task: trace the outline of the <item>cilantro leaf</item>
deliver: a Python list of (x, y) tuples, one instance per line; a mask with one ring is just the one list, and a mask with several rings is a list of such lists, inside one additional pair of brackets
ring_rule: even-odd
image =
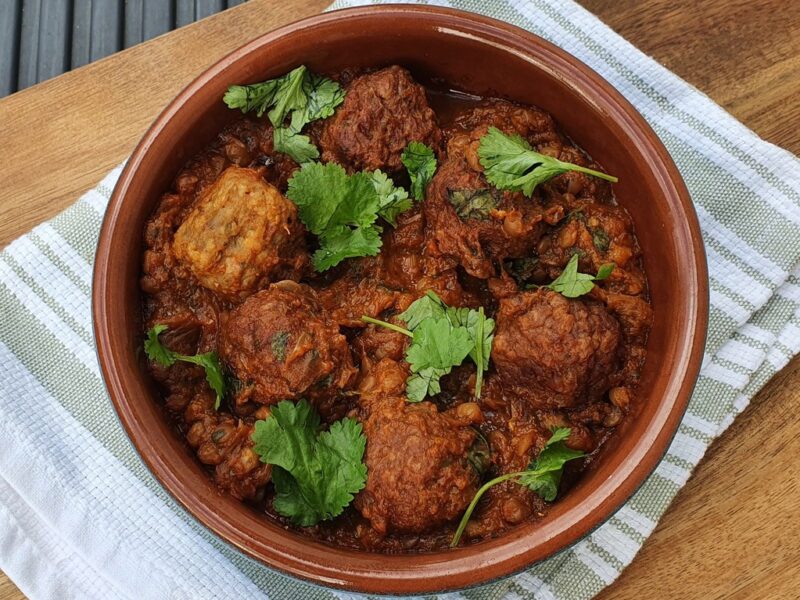
[(396, 226), (396, 219), (398, 215), (412, 207), (412, 202), (404, 188), (395, 186), (393, 181), (384, 173), (379, 169), (370, 174), (371, 179), (379, 198), (379, 215), (390, 224), (394, 227)]
[(607, 279), (611, 274), (615, 267), (614, 263), (608, 263), (600, 266), (597, 275), (594, 276), (577, 272), (579, 259), (577, 254), (573, 254), (568, 263), (560, 275), (552, 282), (547, 287), (559, 293), (568, 298), (575, 298), (589, 293), (594, 287), (596, 281)]
[(372, 173), (360, 172), (349, 176), (339, 164), (306, 163), (289, 181), (287, 195), (298, 207), (300, 217), (310, 232), (318, 236), (321, 248), (314, 254), (313, 260), (316, 271), (323, 271), (348, 258), (377, 255), (382, 244), (380, 236), (382, 229), (376, 222), (379, 215), (394, 225), (397, 215), (411, 207), (411, 203), (404, 189), (395, 187), (392, 181), (379, 170)]
[(218, 409), (222, 398), (225, 393), (225, 378), (217, 353), (213, 351), (192, 356), (177, 355), (179, 360), (195, 364), (201, 367), (205, 370), (206, 379), (209, 384), (216, 394), (216, 399), (214, 408)]
[(484, 371), (488, 370), (489, 365), (489, 361), (494, 335), (495, 323), (493, 319), (486, 318), (483, 307), (480, 307), (473, 327), (468, 329), (473, 343), (473, 347), (470, 351), (470, 356), (477, 367), (475, 386), (475, 398), (480, 399)]
[[(274, 127), (274, 150), (289, 154), (299, 165), (319, 157), (319, 152), (308, 136), (300, 135), (302, 128), (311, 121), (330, 117), (337, 106), (343, 102), (345, 93), (337, 82), (311, 72), (303, 65), (278, 78), (259, 83), (242, 86), (237, 85), (229, 87), (223, 98), (227, 106), (232, 109), (239, 108), (244, 112), (255, 111), (258, 118), (268, 111), (268, 116)], [(287, 116), (290, 120), (290, 126), (284, 126)]]
[(598, 270), (597, 274), (594, 279), (598, 281), (607, 279), (611, 274), (616, 266), (615, 263), (607, 263), (600, 266)]
[(327, 118), (333, 115), (335, 108), (343, 102), (345, 97), (345, 92), (337, 82), (311, 72), (307, 72), (303, 87), (305, 93), (307, 97), (307, 102), (303, 114), (303, 125), (312, 121)]
[(289, 128), (279, 127), (274, 129), (273, 138), (274, 150), (289, 155), (296, 163), (301, 164), (318, 159), (320, 155), (318, 148), (312, 144), (309, 137), (296, 132)]
[(594, 277), (590, 275), (578, 272), (578, 255), (574, 254), (560, 275), (552, 282), (547, 287), (563, 295), (568, 298), (575, 298), (590, 292), (594, 286)]
[(324, 271), (347, 258), (377, 255), (382, 243), (380, 236), (382, 229), (376, 222), (380, 205), (380, 200), (370, 175), (360, 172), (349, 177), (342, 167), (334, 163), (305, 163), (288, 182), (287, 197), (298, 206), (299, 216), (310, 232), (318, 236), (320, 247), (314, 255), (313, 260), (316, 271)]
[(162, 345), (158, 336), (169, 328), (165, 325), (161, 324), (157, 324), (147, 332), (147, 338), (144, 343), (144, 348), (147, 355), (150, 360), (159, 364), (165, 367), (170, 367), (177, 361), (176, 354)]
[(433, 177), (437, 167), (437, 161), (433, 150), (428, 146), (420, 142), (412, 141), (406, 147), (401, 156), (401, 160), (408, 172), (411, 180), (411, 194), (416, 200), (420, 201), (424, 200), (425, 191), (429, 182)]
[(416, 372), (429, 367), (440, 369), (448, 369), (458, 365), (466, 358), (473, 346), (469, 332), (463, 327), (454, 326), (447, 318), (431, 318), (423, 320), (413, 332), (413, 340), (406, 353), (406, 357), (411, 366), (412, 372)]
[(466, 308), (448, 307), (435, 292), (429, 291), (414, 302), (398, 317), (407, 323), (408, 329), (365, 316), (361, 320), (386, 327), (412, 337), (412, 342), (406, 351), (406, 360), (411, 366), (412, 375), (408, 378), (406, 392), (409, 401), (418, 402), (441, 391), (439, 380), (444, 375), (449, 374), (454, 366), (459, 366), (468, 355), (478, 367), (475, 392), (479, 398), (484, 371), (488, 368), (494, 333), (495, 323), (493, 319), (486, 318), (482, 307), (477, 310)]
[(260, 83), (249, 85), (234, 85), (230, 86), (224, 95), (223, 100), (228, 107), (232, 109), (239, 108), (244, 113), (255, 111), (257, 116), (261, 117), (266, 110), (273, 104), (275, 96), (281, 84), (281, 78), (278, 78)]
[(439, 381), (442, 376), (451, 373), (452, 367), (460, 365), (469, 353), (473, 346), (472, 340), (466, 328), (453, 324), (446, 316), (430, 317), (421, 320), (414, 330), (410, 331), (399, 326), (366, 316), (362, 316), (362, 320), (396, 331), (412, 338), (412, 342), (406, 350), (405, 357), (411, 368), (412, 373), (407, 380), (406, 393), (409, 402), (420, 402), (427, 396), (438, 394), (441, 390)]
[(564, 442), (569, 436), (571, 432), (570, 428), (558, 428), (553, 430), (553, 434), (537, 457), (529, 464), (528, 469), (520, 476), (519, 483), (527, 487), (546, 501), (551, 502), (556, 498), (565, 463), (584, 456), (584, 452), (568, 448)]
[(432, 291), (428, 291), (425, 295), (413, 302), (404, 312), (399, 314), (398, 317), (405, 322), (410, 330), (416, 329), (422, 321), (428, 318), (440, 318), (446, 315), (447, 306), (436, 293)]
[(325, 230), (338, 204), (346, 200), (349, 189), (349, 181), (346, 173), (341, 166), (331, 163), (325, 165), (318, 163), (310, 163), (301, 167), (288, 182), (287, 197), (297, 205), (300, 217), (303, 222), (310, 232), (319, 235)]
[(274, 97), (274, 107), (269, 111), (268, 116), (274, 127), (280, 127), (289, 113), (296, 110), (299, 111), (305, 110), (308, 102), (308, 97), (305, 91), (304, 86), (307, 72), (307, 68), (303, 65), (301, 65), (280, 78), (281, 82), (279, 88)]
[(551, 502), (556, 498), (565, 463), (584, 456), (583, 452), (569, 448), (564, 442), (571, 434), (571, 428), (556, 428), (537, 457), (531, 461), (526, 471), (516, 472), (502, 475), (487, 482), (479, 489), (468, 506), (462, 518), (451, 542), (451, 547), (457, 546), (468, 522), (478, 502), (485, 492), (493, 486), (508, 480), (515, 480), (521, 485), (527, 487), (547, 502)]
[(456, 189), (448, 191), (448, 199), (455, 209), (457, 216), (463, 221), (472, 219), (479, 220), (487, 220), (489, 217), (489, 213), (497, 207), (497, 200), (491, 190), (486, 188), (473, 190), (467, 189)]
[(319, 432), (320, 418), (306, 400), (295, 403), (283, 401), (272, 408), (270, 415), (266, 420), (256, 421), (251, 439), (255, 442), (253, 449), (264, 463), (273, 465), (272, 477), (276, 492), (274, 506), (277, 512), (290, 518), (295, 525), (310, 526), (320, 521), (334, 519), (351, 503), (355, 494), (363, 488), (366, 482), (367, 468), (362, 462), (366, 443), (361, 424), (349, 417), (336, 422), (327, 431)]
[(450, 373), (451, 369), (441, 369), (433, 367), (426, 367), (411, 375), (407, 380), (406, 385), (406, 394), (408, 402), (421, 402), (427, 396), (433, 396), (441, 392), (440, 378), (445, 375)]
[(367, 227), (350, 227), (345, 225), (330, 228), (319, 237), (321, 247), (312, 256), (313, 265), (319, 273), (335, 266), (345, 259), (366, 256), (374, 256), (379, 253), (382, 242), (380, 235), (381, 230), (379, 226)]
[(482, 306), (478, 310), (465, 308), (448, 307), (434, 291), (428, 291), (425, 295), (414, 302), (402, 313), (398, 315), (400, 319), (404, 320), (412, 332), (426, 319), (437, 319), (446, 317), (454, 327), (460, 327), (465, 329), (469, 335), (472, 345), (469, 355), (478, 368), (476, 377), (475, 392), (476, 398), (480, 398), (483, 376), (483, 372), (488, 369), (495, 328), (495, 320), (486, 317)]
[(160, 334), (168, 330), (167, 325), (157, 324), (148, 331), (147, 338), (144, 343), (144, 349), (149, 359), (168, 368), (178, 361), (194, 364), (203, 368), (205, 372), (206, 379), (210, 386), (215, 391), (216, 397), (214, 408), (218, 409), (225, 394), (226, 383), (223, 370), (216, 352), (210, 352), (194, 355), (186, 355), (173, 352), (162, 345), (159, 339)]
[(537, 185), (568, 171), (575, 171), (585, 173), (612, 182), (619, 181), (616, 177), (591, 169), (563, 161), (534, 151), (528, 142), (518, 135), (508, 135), (494, 127), (490, 127), (487, 134), (481, 138), (478, 149), (478, 155), (488, 181), (497, 188), (523, 192), (529, 198)]

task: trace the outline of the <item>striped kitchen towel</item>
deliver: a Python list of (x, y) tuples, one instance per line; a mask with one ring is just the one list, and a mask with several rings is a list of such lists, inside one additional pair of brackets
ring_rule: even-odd
[[(352, 596), (292, 580), (246, 558), (197, 524), (162, 489), (141, 462), (118, 423), (102, 383), (94, 354), (90, 314), (91, 266), (101, 218), (119, 172), (118, 168), (68, 210), (10, 245), (0, 256), (0, 437), (0, 567), (32, 598), (345, 598)], [(794, 156), (758, 138), (703, 95), (634, 48), (586, 11), (568, 0), (454, 0), (445, 4), (506, 20), (545, 37), (594, 68), (636, 105), (666, 144), (688, 184), (700, 218), (709, 259), (712, 310), (703, 372), (680, 430), (664, 460), (635, 496), (610, 520), (577, 545), (519, 575), (477, 589), (444, 595), (452, 599), (546, 598), (588, 599), (613, 581), (631, 561), (714, 438), (723, 432), (759, 389), (800, 350), (800, 163)], [(354, 3), (338, 1), (336, 8)]]

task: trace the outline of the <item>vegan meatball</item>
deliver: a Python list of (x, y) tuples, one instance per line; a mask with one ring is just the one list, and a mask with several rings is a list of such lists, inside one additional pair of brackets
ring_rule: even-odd
[(306, 397), (315, 404), (325, 418), (329, 414), (338, 392), (349, 386), (356, 373), (346, 338), (340, 334), (338, 326), (321, 306), (314, 291), (310, 287), (285, 280), (255, 294), (231, 311), (220, 330), (219, 350), (221, 358), (242, 384), (235, 398), (238, 406), (250, 400), (262, 404), (274, 404), (282, 400)]
[(378, 533), (384, 534), (392, 532), (422, 533), (460, 517), (479, 487), (479, 475), (469, 458), (469, 451), (477, 435), (474, 430), (451, 413), (439, 413), (435, 405), (429, 402), (410, 404), (403, 398), (394, 398), (376, 408), (364, 424), (367, 440), (366, 461), (369, 475), (365, 489), (356, 497), (355, 506)]
[(539, 265), (555, 277), (570, 260), (573, 254), (578, 253), (580, 261), (579, 270), (585, 273), (595, 273), (603, 264), (614, 263), (615, 267), (604, 286), (609, 291), (633, 295), (643, 294), (646, 288), (646, 281), (638, 260), (640, 252), (632, 232), (631, 220), (624, 208), (614, 205), (580, 202), (571, 208), (568, 216), (559, 227), (553, 229), (538, 245)]
[(350, 171), (381, 169), (389, 173), (398, 172), (402, 168), (401, 155), (410, 141), (422, 142), (438, 150), (441, 140), (441, 135), (434, 112), (429, 106), (424, 88), (414, 81), (407, 70), (398, 66), (393, 66), (356, 78), (348, 88), (344, 102), (327, 122), (320, 141), (323, 161), (337, 162)]
[(561, 139), (551, 118), (538, 109), (517, 106), (505, 101), (494, 101), (488, 104), (468, 110), (458, 117), (454, 126), (447, 131), (447, 157), (440, 166), (427, 189), (425, 213), (431, 240), (430, 252), (438, 256), (447, 257), (475, 278), (486, 279), (498, 274), (496, 266), (504, 259), (530, 256), (547, 228), (563, 218), (563, 210), (560, 206), (543, 204), (540, 198), (525, 198), (522, 193), (498, 190), (487, 182), (478, 154), (479, 142), (492, 125), (507, 133), (520, 135), (538, 143), (553, 142)]
[(251, 168), (229, 167), (199, 198), (175, 234), (173, 247), (175, 255), (191, 272), (204, 287), (231, 301), (242, 299), (271, 280), (287, 278), (298, 278), (307, 263), (308, 257), (304, 247), (303, 228), (298, 219), (296, 206)]
[(395, 532), (420, 533), (434, 529), (460, 516), (477, 491), (481, 476), (470, 458), (470, 451), (478, 435), (470, 425), (480, 421), (480, 409), (472, 402), (441, 413), (432, 402), (410, 403), (402, 396), (390, 395), (371, 399), (364, 425), (367, 444), (365, 459), (369, 473), (365, 489), (355, 498), (355, 506), (379, 534)]
[(522, 394), (533, 395), (547, 405), (558, 407), (572, 407), (600, 396), (610, 388), (619, 367), (618, 352), (621, 337), (619, 324), (600, 303), (567, 298), (546, 288), (541, 288), (535, 291), (520, 293), (502, 300), (496, 317), (497, 327), (492, 354), (493, 363), (505, 383)]

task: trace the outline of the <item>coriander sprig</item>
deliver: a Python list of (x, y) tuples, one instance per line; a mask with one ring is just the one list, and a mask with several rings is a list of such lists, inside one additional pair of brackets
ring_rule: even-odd
[(452, 368), (460, 365), (468, 355), (477, 366), (475, 389), (475, 398), (480, 397), (484, 371), (488, 369), (495, 325), (494, 320), (486, 317), (483, 308), (475, 309), (449, 307), (431, 290), (413, 303), (398, 317), (407, 323), (408, 328), (362, 315), (362, 320), (397, 332), (410, 337), (412, 341), (406, 352), (406, 359), (411, 367), (412, 374), (407, 381), (407, 396), (410, 402), (418, 402), (441, 391), (440, 378), (451, 372)]
[(501, 475), (485, 483), (477, 492), (468, 506), (462, 518), (451, 542), (451, 547), (456, 547), (460, 540), (472, 514), (484, 493), (494, 486), (508, 480), (515, 480), (541, 497), (545, 501), (551, 502), (556, 498), (565, 463), (584, 456), (582, 451), (572, 449), (566, 446), (565, 441), (571, 434), (571, 428), (556, 428), (538, 456), (530, 462), (527, 470)]
[(433, 177), (437, 167), (437, 161), (433, 149), (421, 142), (413, 141), (406, 146), (401, 156), (401, 160), (408, 172), (411, 182), (411, 194), (417, 201), (423, 201), (426, 189), (428, 184)]
[(320, 248), (313, 254), (313, 265), (317, 271), (325, 271), (347, 258), (377, 255), (382, 244), (381, 235), (383, 230), (377, 221), (379, 216), (393, 225), (398, 214), (410, 208), (411, 203), (405, 190), (395, 187), (392, 181), (380, 170), (370, 173), (362, 171), (349, 176), (339, 164), (310, 162), (303, 165), (289, 181), (286, 196), (297, 205), (300, 218), (308, 230), (318, 237)]
[[(287, 154), (300, 164), (319, 158), (319, 151), (311, 142), (309, 137), (300, 133), (304, 126), (312, 121), (329, 117), (333, 114), (335, 108), (344, 101), (345, 92), (337, 82), (309, 71), (305, 66), (301, 65), (283, 76), (255, 84), (230, 86), (222, 99), (230, 109), (240, 108), (244, 113), (255, 111), (258, 118), (268, 111), (268, 116), (274, 127), (274, 150)], [(289, 125), (284, 124), (288, 117)]]
[(205, 371), (207, 381), (216, 394), (214, 408), (218, 409), (225, 392), (225, 377), (216, 352), (210, 352), (194, 355), (186, 355), (175, 352), (163, 346), (159, 339), (160, 334), (168, 330), (167, 326), (163, 324), (157, 324), (148, 331), (147, 338), (144, 343), (144, 349), (149, 359), (165, 367), (170, 367), (176, 362), (181, 361), (201, 366)]
[(302, 399), (295, 403), (283, 401), (272, 407), (268, 419), (256, 421), (251, 438), (254, 443), (253, 449), (264, 463), (272, 465), (272, 478), (275, 488), (274, 508), (278, 513), (291, 519), (295, 525), (311, 526), (322, 520), (330, 520), (341, 514), (366, 483), (367, 469), (363, 461), (366, 443), (361, 424), (348, 417), (333, 423), (327, 431), (320, 432), (320, 416), (306, 400)]
[(525, 139), (518, 135), (508, 135), (494, 127), (490, 127), (487, 134), (480, 139), (478, 150), (479, 159), (485, 170), (485, 175), (488, 181), (498, 188), (522, 192), (529, 198), (537, 185), (568, 171), (575, 171), (591, 175), (612, 182), (619, 181), (616, 177), (582, 166), (562, 161), (556, 158), (536, 152)]
[(578, 272), (578, 267), (579, 259), (577, 254), (573, 254), (568, 263), (559, 276), (555, 280), (545, 287), (559, 293), (568, 298), (575, 298), (589, 293), (595, 287), (595, 282), (607, 279), (611, 274), (615, 267), (615, 263), (609, 263), (601, 265), (596, 275), (591, 275)]

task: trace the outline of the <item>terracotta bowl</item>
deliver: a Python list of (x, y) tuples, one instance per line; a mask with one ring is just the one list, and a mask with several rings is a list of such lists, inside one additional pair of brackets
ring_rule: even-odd
[[(601, 77), (571, 56), (530, 33), (500, 22), (456, 11), (430, 7), (388, 6), (337, 11), (294, 23), (256, 39), (220, 61), (188, 86), (160, 115), (133, 153), (113, 193), (101, 232), (94, 273), (93, 316), (98, 353), (106, 384), (122, 423), (145, 462), (164, 487), (203, 524), (226, 541), (272, 568), (315, 583), (366, 593), (415, 594), (464, 588), (512, 574), (573, 544), (606, 520), (628, 499), (659, 463), (682, 418), (701, 364), (708, 314), (707, 268), (697, 218), (682, 179), (661, 142), (635, 109)], [(220, 98), (230, 84), (258, 81), (277, 76), (302, 63), (317, 71), (395, 64), (405, 65), (422, 81), (441, 80), (454, 89), (536, 104), (554, 115), (565, 131), (621, 181), (614, 187), (619, 201), (631, 213), (643, 251), (655, 316), (641, 383), (642, 407), (617, 433), (595, 466), (552, 510), (544, 520), (519, 527), (495, 539), (459, 549), (419, 555), (389, 556), (336, 548), (304, 538), (275, 524), (238, 501), (220, 494), (191, 452), (168, 426), (142, 355), (139, 280), (144, 222), (180, 167), (239, 113), (226, 109)]]

